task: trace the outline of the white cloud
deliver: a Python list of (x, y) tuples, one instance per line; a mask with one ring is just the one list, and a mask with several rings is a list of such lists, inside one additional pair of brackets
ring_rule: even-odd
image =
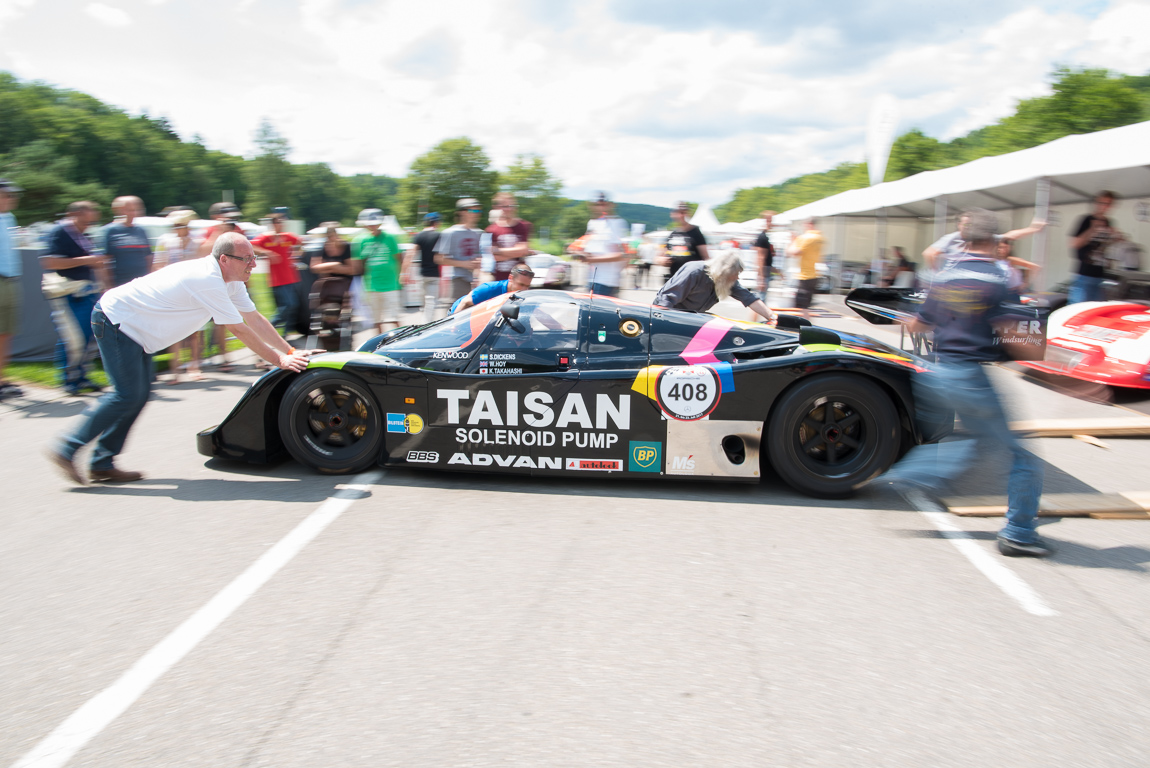
[(35, 0), (0, 0), (0, 28), (2, 28), (5, 22), (15, 19), (25, 13), (33, 4)]
[(121, 9), (98, 2), (88, 4), (85, 8), (85, 11), (89, 16), (106, 25), (113, 28), (126, 26), (132, 23), (132, 19), (130, 15)]
[[(502, 168), (520, 152), (539, 152), (573, 195), (605, 187), (619, 199), (666, 204), (679, 198), (719, 203), (739, 187), (767, 184), (862, 157), (866, 119), (873, 97), (887, 91), (899, 98), (904, 130), (916, 125), (941, 138), (952, 138), (1009, 114), (1017, 100), (1049, 92), (1048, 75), (1056, 64), (1103, 66), (1141, 74), (1150, 62), (1150, 10), (1144, 2), (1115, 1), (1089, 14), (1034, 6), (985, 15), (982, 29), (956, 24), (948, 34), (895, 36), (876, 49), (873, 38), (828, 25), (775, 36), (756, 28), (659, 27), (659, 13), (641, 23), (616, 17), (617, 5), (606, 0), (540, 4), (535, 0), (444, 0), (423, 4), (369, 0), (300, 0), (295, 12), (280, 12), (270, 21), (262, 3), (248, 8), (231, 0), (198, 0), (194, 14), (185, 4), (142, 5), (133, 28), (153, 44), (137, 56), (94, 39), (84, 24), (61, 25), (45, 7), (18, 0), (24, 16), (10, 23), (22, 29), (5, 48), (20, 70), (132, 110), (146, 104), (153, 114), (166, 114), (185, 138), (199, 132), (216, 149), (249, 154), (253, 129), (265, 115), (290, 139), (295, 162), (330, 162), (338, 171), (404, 174), (412, 159), (446, 137), (470, 135)], [(229, 23), (202, 28), (185, 44), (172, 31), (223, 15)], [(130, 23), (133, 19), (119, 9), (93, 2), (105, 24)], [(221, 56), (228, 60), (227, 77), (204, 63)], [(34, 42), (50, 36), (57, 42), (50, 53)], [(0, 0), (0, 22), (13, 3)]]

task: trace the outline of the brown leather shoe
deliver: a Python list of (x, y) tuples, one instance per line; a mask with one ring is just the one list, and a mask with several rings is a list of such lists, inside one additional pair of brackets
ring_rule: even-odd
[(90, 478), (92, 482), (119, 483), (125, 483), (138, 481), (144, 478), (140, 472), (120, 470), (114, 467), (106, 470), (90, 470)]
[(62, 471), (66, 477), (81, 486), (87, 486), (88, 483), (76, 467), (73, 460), (69, 459), (54, 449), (50, 449), (45, 453), (46, 457)]

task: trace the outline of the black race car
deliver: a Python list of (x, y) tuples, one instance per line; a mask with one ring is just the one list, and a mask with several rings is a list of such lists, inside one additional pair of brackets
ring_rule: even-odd
[(375, 465), (549, 476), (688, 477), (757, 482), (768, 462), (785, 481), (804, 493), (827, 497), (843, 496), (883, 471), (912, 444), (939, 439), (950, 431), (954, 417), (925, 425), (916, 418), (909, 377), (923, 371), (914, 357), (871, 339), (808, 326), (794, 330), (654, 307), (606, 297), (547, 290), (501, 296), (428, 325), (398, 329), (368, 342), (357, 351), (315, 356), (304, 373), (273, 370), (253, 384), (223, 423), (199, 433), (198, 448), (204, 455), (250, 462), (270, 462), (286, 453), (319, 472), (353, 472)]

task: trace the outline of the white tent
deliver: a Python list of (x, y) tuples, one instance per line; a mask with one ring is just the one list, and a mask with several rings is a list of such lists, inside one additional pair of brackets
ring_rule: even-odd
[(875, 216), (928, 218), (937, 214), (936, 202), (942, 201), (952, 210), (978, 206), (994, 210), (1055, 205), (1089, 201), (1098, 189), (1111, 189), (1121, 198), (1150, 196), (1150, 121), (1089, 134), (1068, 136), (1036, 147), (999, 156), (982, 158), (959, 166), (924, 173), (862, 189), (846, 191), (776, 215), (775, 222), (785, 224), (820, 216)]

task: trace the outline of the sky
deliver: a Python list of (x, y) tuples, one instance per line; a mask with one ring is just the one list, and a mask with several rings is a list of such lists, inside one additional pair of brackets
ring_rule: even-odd
[(88, 93), (130, 113), (167, 117), (184, 139), (197, 134), (212, 148), (250, 157), (259, 120), (266, 118), (291, 142), (293, 162), (327, 162), (339, 173), (369, 172), (402, 177), (413, 160), (443, 139), (466, 135), (483, 147), (498, 169), (522, 153), (539, 153), (572, 198), (605, 189), (617, 200), (663, 205), (682, 199), (719, 205), (739, 188), (774, 184), (794, 176), (864, 159), (868, 112), (878, 96), (889, 94), (898, 103), (898, 133), (916, 127), (945, 141), (1010, 114), (1017, 100), (1050, 93), (1050, 73), (1058, 65), (1101, 67), (1132, 75), (1150, 72), (1150, 3), (1145, 0), (968, 0), (960, 4), (886, 0), (779, 3), (743, 0), (583, 0), (422, 0), (0, 0), (0, 71)]

